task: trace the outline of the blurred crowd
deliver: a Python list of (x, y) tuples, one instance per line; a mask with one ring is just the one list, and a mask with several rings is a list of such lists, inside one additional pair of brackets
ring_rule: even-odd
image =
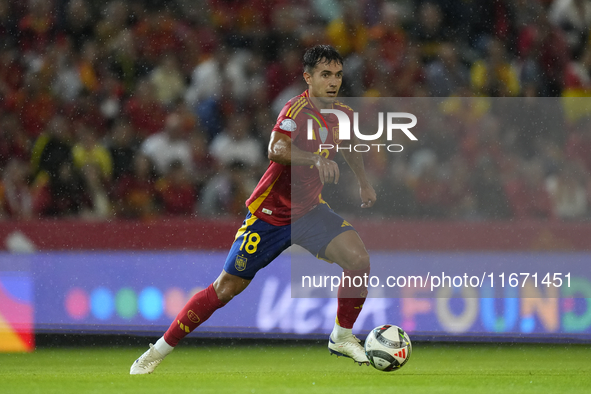
[[(343, 96), (360, 97), (447, 98), (428, 100), (429, 113), (417, 127), (418, 143), (406, 143), (402, 154), (366, 155), (367, 169), (380, 197), (372, 215), (388, 218), (481, 220), (514, 219), (580, 220), (590, 218), (591, 188), (591, 98), (591, 22), (591, 0), (299, 0), (126, 0), (0, 0), (0, 219), (24, 219), (52, 217), (148, 219), (162, 216), (243, 217), (244, 204), (267, 165), (266, 146), (277, 115), (286, 101), (305, 90), (300, 59), (307, 46), (330, 42), (345, 56)], [(360, 212), (356, 185), (350, 174), (337, 186), (327, 187), (324, 198), (343, 214)]]

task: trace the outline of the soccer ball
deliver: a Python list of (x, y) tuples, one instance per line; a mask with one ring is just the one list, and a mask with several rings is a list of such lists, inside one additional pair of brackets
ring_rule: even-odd
[(378, 370), (386, 372), (397, 370), (404, 366), (411, 356), (412, 349), (412, 345), (408, 335), (402, 328), (394, 325), (382, 325), (373, 329), (367, 337), (364, 346), (366, 354), (372, 366)]

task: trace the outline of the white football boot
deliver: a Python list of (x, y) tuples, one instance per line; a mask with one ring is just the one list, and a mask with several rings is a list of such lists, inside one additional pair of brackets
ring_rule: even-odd
[(328, 348), (330, 353), (337, 355), (337, 358), (341, 356), (351, 358), (360, 365), (364, 364), (368, 365), (370, 364), (360, 340), (356, 336), (351, 334), (351, 335), (344, 339), (337, 342), (333, 341), (332, 337), (329, 336)]
[(149, 344), (149, 349), (138, 358), (132, 365), (130, 371), (130, 375), (139, 374), (148, 374), (152, 373), (155, 369), (161, 362), (165, 358), (154, 348), (153, 344)]

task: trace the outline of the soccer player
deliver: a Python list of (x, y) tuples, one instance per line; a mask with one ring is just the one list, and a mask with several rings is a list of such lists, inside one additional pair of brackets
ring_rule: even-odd
[[(322, 114), (320, 109), (337, 109), (350, 114), (352, 109), (336, 101), (343, 77), (343, 57), (333, 48), (324, 44), (308, 49), (304, 56), (304, 77), (309, 89), (288, 102), (281, 111), (272, 132), (268, 149), (269, 165), (250, 198), (246, 202), (249, 212), (237, 233), (221, 274), (209, 287), (194, 295), (183, 308), (164, 335), (132, 364), (130, 374), (150, 374), (181, 340), (247, 287), (258, 271), (266, 266), (292, 244), (298, 244), (319, 258), (336, 263), (344, 269), (344, 273), (351, 278), (369, 273), (370, 265), (369, 256), (361, 239), (350, 224), (330, 209), (320, 195), (325, 183), (337, 183), (339, 179), (339, 167), (332, 159), (336, 153), (334, 149), (320, 149), (322, 144), (337, 146), (338, 142), (338, 120), (335, 114)], [(367, 295), (367, 288), (355, 288), (344, 281), (338, 292), (338, 304), (334, 328), (329, 337), (328, 348), (330, 353), (351, 358), (360, 365), (369, 363), (361, 343), (351, 332)], [(376, 193), (367, 179), (361, 155), (353, 151), (340, 150), (357, 178), (363, 208), (371, 207), (376, 200)], [(308, 138), (307, 119), (314, 119), (313, 135)]]

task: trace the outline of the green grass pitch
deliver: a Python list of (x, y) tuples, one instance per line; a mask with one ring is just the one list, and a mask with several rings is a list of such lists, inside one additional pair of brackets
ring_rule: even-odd
[(349, 359), (330, 356), (323, 343), (299, 345), (263, 344), (228, 346), (181, 346), (158, 367), (153, 375), (129, 376), (130, 364), (146, 349), (134, 347), (113, 347), (42, 348), (30, 354), (0, 354), (0, 393), (6, 394), (61, 393), (141, 394), (158, 393), (306, 393), (455, 393), (591, 393), (591, 345), (483, 344), (438, 344), (414, 343), (412, 357), (400, 371), (387, 373), (379, 372), (371, 367), (359, 366)]

